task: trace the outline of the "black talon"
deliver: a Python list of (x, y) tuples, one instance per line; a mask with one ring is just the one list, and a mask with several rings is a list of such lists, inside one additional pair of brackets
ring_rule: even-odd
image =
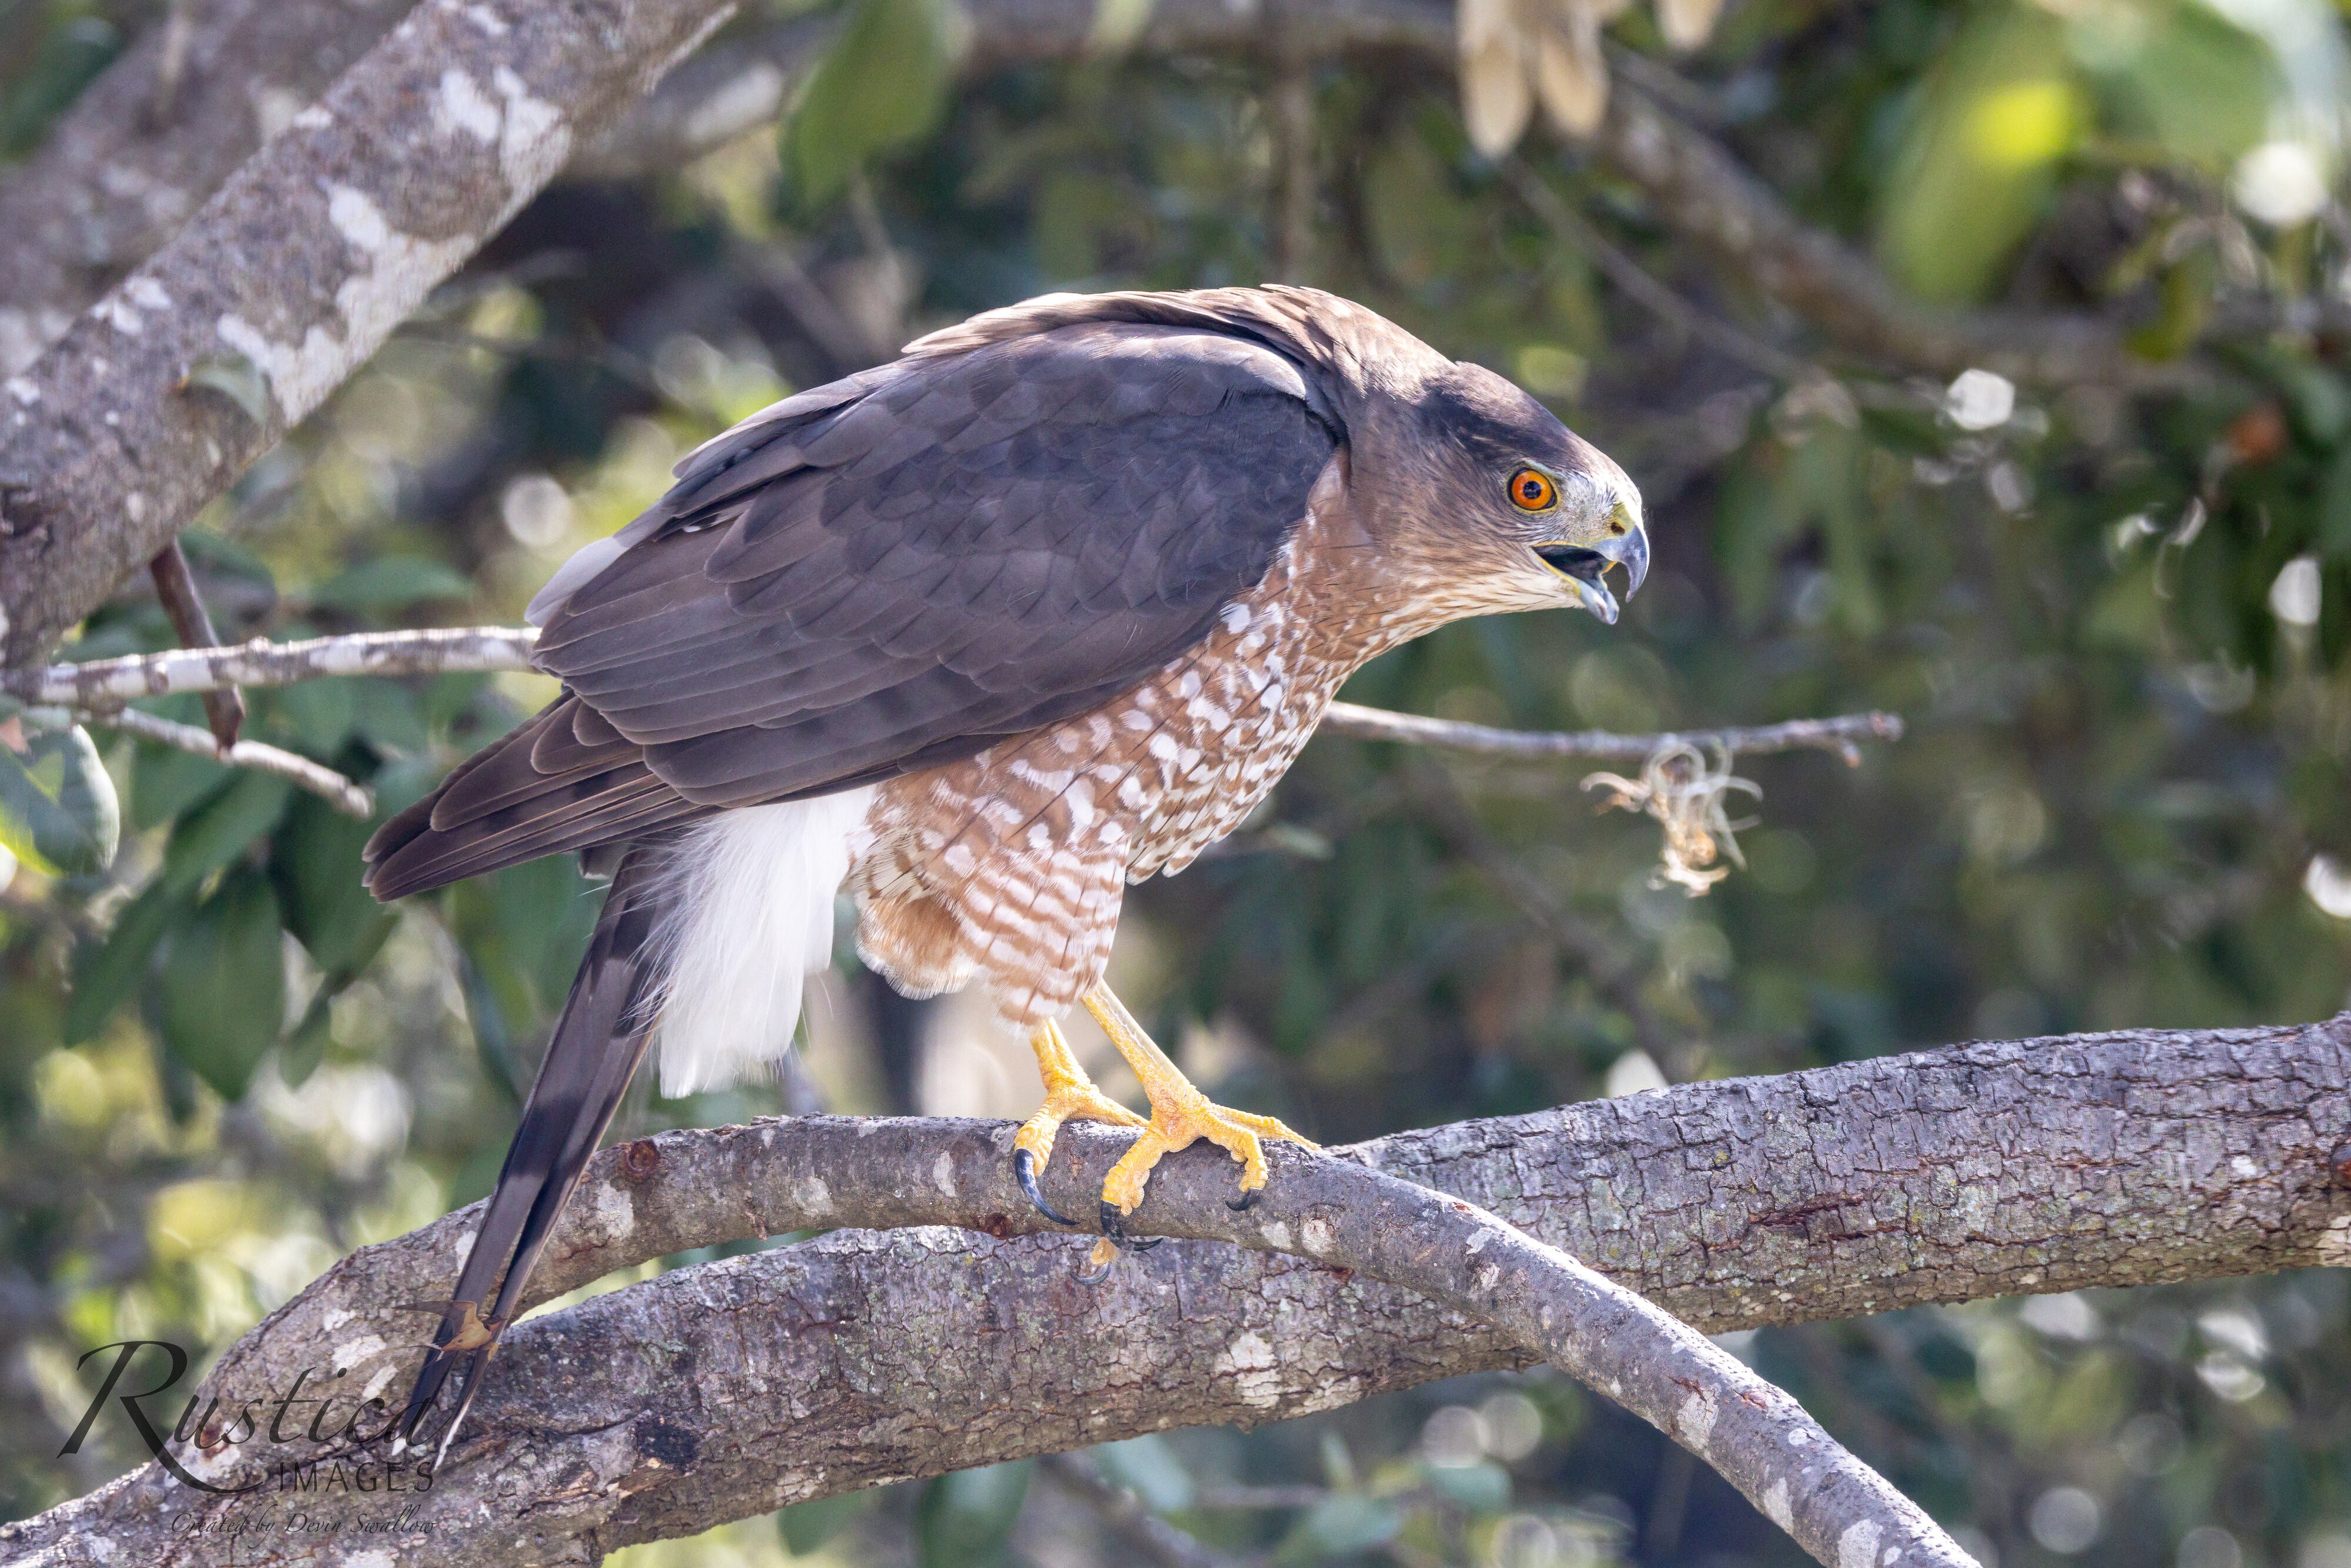
[(1038, 1180), (1033, 1152), (1026, 1147), (1019, 1147), (1013, 1153), (1013, 1167), (1017, 1181), (1025, 1196), (1038, 1212), (1057, 1223), (1074, 1228), (1078, 1222), (1055, 1208), (1044, 1197)]
[(1116, 1260), (1117, 1253), (1113, 1252), (1111, 1259), (1105, 1261), (1099, 1270), (1090, 1272), (1077, 1274), (1074, 1278), (1079, 1284), (1089, 1286), (1098, 1285), (1107, 1280)]
[(1235, 1212), (1247, 1212), (1257, 1204), (1260, 1197), (1260, 1189), (1251, 1189), (1242, 1194), (1238, 1199), (1228, 1199), (1226, 1203), (1227, 1207)]
[(1123, 1216), (1113, 1204), (1105, 1199), (1100, 1204), (1101, 1220), (1103, 1234), (1121, 1249), (1136, 1251), (1148, 1251), (1160, 1244), (1162, 1238), (1137, 1239), (1129, 1237), (1124, 1228)]

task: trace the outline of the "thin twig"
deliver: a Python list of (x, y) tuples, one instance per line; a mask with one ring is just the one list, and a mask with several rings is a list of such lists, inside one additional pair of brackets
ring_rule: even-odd
[[(216, 646), (220, 641), (197, 590), (180, 540), (175, 538), (150, 562), (151, 576), (167, 616), (183, 646), (199, 648)], [(241, 694), (233, 688), (204, 694), (203, 704), (210, 730), (221, 747), (235, 746), (247, 712)], [(174, 16), (181, 15), (181, 7), (174, 7)]]
[(308, 758), (263, 743), (242, 739), (224, 748), (208, 730), (166, 719), (135, 709), (125, 707), (72, 713), (73, 722), (110, 728), (236, 767), (280, 777), (326, 800), (344, 813), (364, 819), (373, 814), (373, 797), (369, 789)]
[(1133, 1491), (1111, 1479), (1090, 1456), (1070, 1453), (1046, 1458), (1041, 1468), (1056, 1485), (1095, 1512), (1111, 1531), (1160, 1568), (1237, 1568), (1237, 1560), (1223, 1555), (1153, 1512)]
[(1327, 710), (1321, 727), (1322, 733), (1437, 747), (1494, 757), (1533, 758), (1570, 757), (1641, 760), (1667, 747), (1692, 746), (1752, 754), (1812, 748), (1831, 751), (1854, 767), (1862, 761), (1856, 742), (1865, 739), (1899, 740), (1905, 727), (1898, 715), (1876, 711), (1769, 725), (1638, 735), (1597, 731), (1566, 732), (1523, 731), (1403, 714), (1336, 701)]
[(1792, 386), (1829, 378), (1822, 367), (1779, 349), (1698, 308), (1607, 239), (1522, 162), (1511, 158), (1500, 169), (1521, 202), (1568, 244), (1589, 257), (1620, 290), (1672, 326), (1761, 374)]
[(140, 697), (214, 691), (232, 686), (277, 687), (327, 676), (386, 676), (528, 670), (538, 632), (534, 628), (473, 627), (350, 634), (280, 643), (261, 639), (218, 649), (183, 649), (32, 670), (0, 671), (0, 690), (28, 703), (90, 709), (110, 707)]
[[(137, 697), (214, 691), (232, 686), (275, 687), (332, 675), (382, 675), (528, 671), (538, 632), (533, 628), (473, 627), (350, 634), (280, 643), (260, 640), (217, 650), (183, 649), (33, 670), (0, 671), (0, 690), (26, 702), (86, 709), (107, 708)], [(1898, 740), (1904, 728), (1897, 715), (1873, 712), (1762, 726), (1646, 735), (1521, 731), (1395, 713), (1343, 702), (1331, 704), (1322, 725), (1324, 733), (1510, 758), (1646, 758), (1663, 745), (1691, 744), (1750, 754), (1811, 748), (1828, 750), (1858, 766), (1857, 740)]]

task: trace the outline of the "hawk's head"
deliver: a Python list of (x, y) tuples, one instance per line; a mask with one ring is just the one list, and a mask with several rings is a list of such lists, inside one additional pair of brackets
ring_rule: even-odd
[(1639, 491), (1615, 462), (1567, 428), (1541, 402), (1505, 379), (1475, 364), (1447, 364), (1401, 397), (1409, 412), (1404, 420), (1380, 420), (1379, 454), (1356, 450), (1357, 470), (1374, 469), (1374, 493), (1392, 497), (1414, 537), (1406, 549), (1439, 554), (1448, 577), (1475, 579), (1475, 591), (1498, 610), (1573, 604), (1613, 624), (1620, 605), (1606, 579), (1611, 566), (1624, 567), (1625, 598), (1639, 588), (1648, 570), (1649, 549)]

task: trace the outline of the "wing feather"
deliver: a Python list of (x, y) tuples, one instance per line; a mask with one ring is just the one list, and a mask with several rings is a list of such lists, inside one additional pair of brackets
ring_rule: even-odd
[(542, 854), (656, 832), (716, 808), (827, 792), (952, 758), (1097, 706), (1198, 643), (1223, 607), (1262, 579), (1343, 436), (1314, 369), (1262, 335), (1182, 317), (1183, 324), (1081, 319), (922, 353), (775, 405), (690, 455), (671, 493), (644, 516), (563, 570), (532, 607), (545, 629), (534, 660), (567, 687), (558, 704), (450, 778), (425, 814), (402, 813), (371, 847), (371, 885), (387, 897)]

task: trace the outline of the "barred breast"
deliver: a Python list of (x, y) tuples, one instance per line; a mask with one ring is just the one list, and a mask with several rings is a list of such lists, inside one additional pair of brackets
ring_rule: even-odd
[(1344, 507), (1344, 465), (1335, 459), (1264, 580), (1225, 608), (1207, 638), (1132, 690), (1088, 715), (989, 747), (968, 759), (887, 782), (875, 792), (846, 885), (858, 904), (860, 955), (905, 993), (923, 996), (982, 982), (1006, 1023), (1023, 1030), (1061, 1015), (1102, 977), (1127, 883), (1180, 870), (1239, 824), (1294, 761), (1342, 682), (1369, 658), (1458, 614), (1441, 593), (1394, 594), (1357, 580), (1366, 553)]

